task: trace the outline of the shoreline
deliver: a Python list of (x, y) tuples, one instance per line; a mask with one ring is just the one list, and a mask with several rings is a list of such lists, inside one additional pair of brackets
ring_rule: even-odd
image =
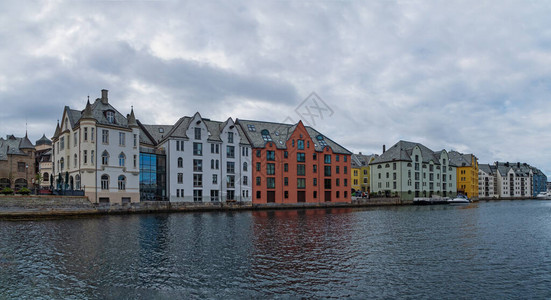
[(357, 199), (350, 202), (330, 202), (275, 204), (254, 204), (250, 202), (235, 203), (209, 202), (196, 203), (192, 202), (167, 202), (148, 201), (124, 204), (99, 204), (91, 203), (87, 197), (66, 196), (62, 197), (56, 196), (0, 196), (0, 220), (9, 219), (38, 219), (68, 217), (137, 214), (192, 212), (216, 212), (239, 211), (273, 210), (313, 209), (336, 208), (357, 208), (366, 207), (411, 205), (413, 201), (402, 201), (397, 198), (385, 198)]

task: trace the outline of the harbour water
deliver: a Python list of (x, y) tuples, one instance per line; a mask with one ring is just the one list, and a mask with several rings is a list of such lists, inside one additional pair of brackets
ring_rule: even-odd
[(41, 299), (118, 299), (135, 298), (154, 299), (225, 298), (349, 298), (516, 299), (551, 299), (551, 201), (520, 201), (481, 202), (463, 206), (412, 206), (357, 209), (328, 209), (164, 214), (112, 216), (50, 220), (0, 221), (0, 299), (26, 298)]

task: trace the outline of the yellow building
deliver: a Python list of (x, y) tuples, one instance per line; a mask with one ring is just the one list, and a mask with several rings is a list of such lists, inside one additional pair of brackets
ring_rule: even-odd
[(463, 194), (472, 199), (473, 198), (477, 199), (479, 195), (478, 184), (478, 172), (479, 170), (477, 157), (472, 154), (464, 154), (454, 151), (449, 151), (449, 156), (450, 164), (457, 166), (457, 174), (456, 178), (457, 182), (457, 190), (458, 194)]
[(370, 170), (369, 163), (377, 157), (375, 154), (371, 155), (364, 155), (360, 152), (359, 154), (353, 154), (351, 157), (351, 186), (355, 191), (370, 192)]

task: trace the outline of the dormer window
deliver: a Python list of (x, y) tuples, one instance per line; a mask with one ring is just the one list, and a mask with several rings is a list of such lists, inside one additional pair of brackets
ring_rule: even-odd
[(115, 113), (112, 111), (106, 111), (105, 114), (106, 118), (108, 122), (108, 123), (113, 124), (115, 123)]
[(268, 130), (264, 129), (261, 132), (261, 133), (263, 140), (268, 142), (269, 141), (273, 141)]
[(159, 128), (158, 131), (159, 129), (159, 133), (164, 133), (164, 128)]

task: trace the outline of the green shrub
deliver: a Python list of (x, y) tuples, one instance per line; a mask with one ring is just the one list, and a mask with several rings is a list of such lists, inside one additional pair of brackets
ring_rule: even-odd
[(7, 187), (6, 187), (0, 191), (0, 193), (5, 195), (12, 194), (13, 194), (13, 190), (11, 188)]
[(27, 188), (24, 187), (22, 188), (18, 191), (18, 194), (25, 195), (29, 195), (31, 191)]

